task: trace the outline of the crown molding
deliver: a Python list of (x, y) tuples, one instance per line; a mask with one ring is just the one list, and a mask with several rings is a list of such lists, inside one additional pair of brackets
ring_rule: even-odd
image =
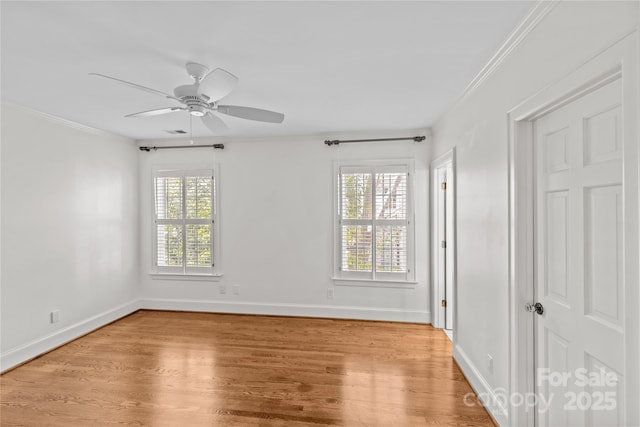
[(559, 4), (561, 0), (542, 0), (537, 2), (520, 24), (507, 38), (487, 63), (465, 88), (454, 104), (456, 105), (476, 90), (486, 79), (490, 77), (501, 64), (506, 60), (513, 50), (517, 48), (547, 15), (552, 10)]
[(32, 108), (6, 101), (2, 101), (2, 105), (42, 118), (48, 121), (65, 127), (74, 129), (82, 132), (104, 137), (121, 140), (123, 142), (132, 143), (135, 141), (130, 138), (104, 130), (85, 125), (80, 123), (36, 110)]

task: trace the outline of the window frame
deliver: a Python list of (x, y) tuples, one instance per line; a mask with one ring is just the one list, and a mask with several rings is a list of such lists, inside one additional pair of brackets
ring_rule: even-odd
[[(157, 166), (152, 168), (151, 187), (151, 260), (152, 264), (150, 275), (155, 278), (166, 279), (164, 278), (197, 280), (201, 278), (205, 280), (223, 276), (220, 272), (220, 238), (219, 201), (220, 197), (218, 164), (200, 166), (178, 166), (174, 167), (164, 166)], [(156, 178), (163, 177), (203, 177), (210, 176), (213, 180), (211, 201), (212, 211), (212, 219), (186, 219), (186, 203), (185, 180), (182, 181), (183, 189), (182, 214), (183, 218), (177, 220), (163, 219), (158, 219), (156, 209)], [(210, 220), (212, 225), (211, 231), (213, 235), (210, 243), (212, 254), (212, 267), (188, 267), (185, 262), (183, 266), (158, 266), (158, 246), (157, 225), (161, 223), (183, 223), (183, 260), (186, 260), (186, 250), (185, 246), (186, 232), (186, 226), (190, 224), (208, 224)]]
[[(415, 214), (414, 191), (414, 159), (390, 159), (386, 160), (360, 160), (334, 161), (333, 182), (334, 272), (333, 279), (336, 285), (387, 287), (412, 287), (416, 284), (415, 277)], [(407, 172), (406, 219), (402, 220), (381, 220), (376, 218), (375, 190), (372, 186), (372, 214), (370, 220), (342, 220), (342, 177), (343, 173), (358, 172), (372, 173), (372, 180), (375, 180), (375, 173), (396, 172), (403, 170)], [(376, 272), (376, 227), (380, 224), (389, 225), (402, 224), (406, 224), (406, 258), (407, 272), (398, 273), (390, 272)], [(342, 227), (346, 221), (352, 224), (372, 225), (372, 272), (342, 271), (343, 242), (342, 235)]]

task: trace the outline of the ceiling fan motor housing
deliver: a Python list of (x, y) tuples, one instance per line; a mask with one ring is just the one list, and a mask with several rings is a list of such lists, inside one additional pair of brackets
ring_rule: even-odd
[(185, 85), (179, 86), (174, 89), (174, 96), (186, 104), (190, 113), (195, 116), (201, 117), (205, 115), (210, 107), (207, 102), (210, 98), (205, 95), (198, 95), (198, 84), (194, 84), (190, 85)]

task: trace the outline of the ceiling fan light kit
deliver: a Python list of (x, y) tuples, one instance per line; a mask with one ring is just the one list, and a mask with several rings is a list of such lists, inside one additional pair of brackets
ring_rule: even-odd
[(198, 105), (193, 105), (188, 107), (189, 111), (192, 116), (198, 117), (202, 117), (206, 115), (207, 113), (206, 108), (202, 106)]
[(281, 123), (284, 119), (284, 114), (256, 108), (239, 106), (218, 105), (218, 101), (226, 96), (234, 89), (238, 82), (238, 78), (229, 72), (220, 68), (210, 71), (208, 67), (197, 63), (190, 62), (185, 65), (187, 73), (195, 82), (191, 84), (178, 86), (173, 90), (173, 95), (141, 85), (105, 75), (96, 73), (88, 74), (109, 79), (146, 92), (156, 94), (180, 103), (184, 106), (167, 107), (130, 114), (124, 117), (140, 117), (160, 115), (180, 111), (188, 111), (191, 116), (200, 117), (204, 125), (215, 134), (226, 132), (228, 128), (224, 122), (217, 115), (218, 113), (245, 119), (270, 123)]

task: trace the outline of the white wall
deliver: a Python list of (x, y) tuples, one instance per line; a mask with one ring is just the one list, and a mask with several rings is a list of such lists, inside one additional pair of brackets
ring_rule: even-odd
[[(137, 307), (139, 253), (138, 248), (138, 180), (137, 149), (132, 141), (18, 107), (2, 104), (2, 195), (1, 230), (2, 242), (1, 369), (12, 366), (129, 312)], [(60, 322), (53, 324), (49, 321), (52, 310), (60, 310)]]
[[(220, 165), (221, 265), (223, 276), (219, 282), (154, 280), (148, 273), (151, 269), (152, 191), (152, 166), (157, 165), (201, 164), (215, 161), (212, 149), (168, 150), (139, 154), (140, 163), (141, 261), (142, 305), (146, 307), (219, 311), (384, 319), (430, 322), (428, 270), (428, 142), (415, 143), (403, 141), (386, 143), (342, 145), (338, 148), (325, 146), (323, 136), (297, 138), (238, 140), (199, 140), (196, 144), (224, 142), (226, 149), (215, 151), (216, 161)], [(416, 275), (418, 284), (412, 289), (335, 286), (331, 278), (333, 271), (333, 161), (339, 159), (415, 158), (416, 234)], [(390, 136), (413, 136), (417, 131), (398, 131)], [(141, 141), (140, 145), (160, 145), (166, 141)], [(331, 300), (326, 297), (329, 287), (335, 287), (335, 297)], [(227, 294), (219, 294), (219, 284), (226, 284)], [(239, 296), (231, 292), (232, 285), (239, 285)], [(380, 137), (380, 132), (367, 137)]]
[[(467, 376), (476, 387), (484, 385), (491, 391), (501, 388), (509, 390), (509, 342), (508, 293), (509, 265), (508, 228), (509, 222), (507, 112), (538, 91), (565, 76), (638, 25), (638, 2), (563, 2), (556, 6), (480, 86), (464, 97), (434, 125), (433, 158), (455, 146), (457, 158), (457, 278), (457, 316), (456, 355)], [(490, 372), (487, 365), (488, 354), (494, 358), (494, 371)], [(508, 423), (504, 414), (493, 412), (500, 423)]]

